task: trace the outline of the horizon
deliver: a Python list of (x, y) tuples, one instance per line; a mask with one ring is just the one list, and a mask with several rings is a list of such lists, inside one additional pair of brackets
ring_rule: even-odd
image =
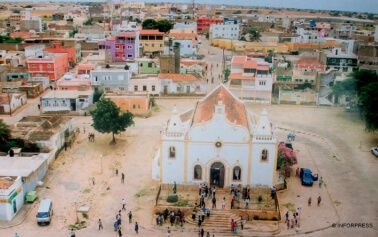
[[(352, 12), (369, 13), (378, 14), (378, 5), (377, 0), (358, 0), (360, 1), (352, 0), (317, 0), (316, 6), (308, 1), (300, 0), (239, 0), (235, 2), (228, 0), (195, 0), (196, 4), (228, 5), (233, 5), (253, 7), (282, 8), (292, 8), (306, 10), (310, 10), (345, 11)], [(21, 0), (16, 0), (10, 1), (6, 0), (2, 0), (3, 3), (8, 2), (8, 3), (17, 2), (63, 2), (81, 2), (79, 3), (88, 2), (107, 2), (107, 0), (31, 0), (27, 1)], [(144, 0), (140, 1), (134, 0), (129, 1), (127, 0), (110, 0), (113, 2), (134, 2), (157, 3), (170, 3), (191, 4), (191, 0), (168, 0), (164, 1), (158, 0)]]

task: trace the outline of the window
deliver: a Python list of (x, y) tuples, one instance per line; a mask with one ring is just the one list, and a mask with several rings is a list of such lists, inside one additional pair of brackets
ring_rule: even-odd
[(193, 174), (194, 179), (201, 180), (202, 178), (202, 167), (199, 165), (195, 165), (194, 170), (194, 176)]
[(134, 105), (133, 103), (133, 109), (137, 108), (136, 107), (135, 103)]
[(143, 91), (147, 91), (147, 86), (143, 85)]
[(136, 84), (134, 87), (134, 91), (138, 91), (138, 86)]
[(152, 85), (152, 91), (155, 91), (155, 85)]
[(241, 179), (241, 168), (239, 166), (235, 166), (233, 169), (233, 180), (240, 181)]
[(169, 147), (169, 158), (175, 158), (175, 147), (171, 146), (173, 147)]
[(130, 54), (129, 55), (128, 53), (127, 58), (132, 58), (134, 56)]
[(132, 49), (132, 47), (133, 46), (129, 45), (128, 44), (127, 49)]
[(263, 149), (261, 153), (261, 160), (263, 161), (267, 161), (268, 157), (268, 150), (264, 149)]
[(149, 62), (148, 64), (148, 68), (152, 68), (152, 64), (153, 66), (152, 62)]
[(261, 86), (266, 85), (266, 81), (259, 81), (259, 85)]

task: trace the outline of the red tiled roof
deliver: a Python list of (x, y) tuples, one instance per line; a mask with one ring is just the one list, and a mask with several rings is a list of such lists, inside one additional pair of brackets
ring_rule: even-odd
[(221, 85), (211, 93), (205, 97), (202, 101), (198, 102), (195, 113), (193, 117), (193, 124), (197, 124), (205, 122), (210, 120), (213, 118), (215, 111), (215, 107), (220, 100), (224, 106), (225, 104), (225, 114), (228, 121), (235, 124), (243, 126), (248, 128), (248, 122), (246, 112), (245, 105), (239, 100), (227, 89), (226, 89), (224, 85)]
[(247, 80), (254, 80), (254, 77), (252, 76), (248, 76), (244, 75), (241, 73), (231, 73), (229, 77), (230, 80), (234, 79)]
[(90, 64), (79, 64), (77, 67), (78, 70), (92, 70), (94, 69), (94, 65)]
[(265, 71), (269, 70), (269, 65), (257, 65), (257, 70), (265, 70)]
[(165, 34), (163, 32), (159, 32), (159, 31), (155, 29), (153, 30), (149, 30), (143, 29), (145, 30), (140, 30), (140, 35), (161, 35), (161, 36)]
[(247, 56), (233, 56), (232, 61), (231, 59), (231, 64), (242, 64), (247, 60)]
[(257, 61), (253, 60), (246, 60), (245, 62), (244, 60), (243, 68), (257, 68)]
[(174, 82), (180, 82), (184, 81), (189, 82), (198, 81), (199, 79), (195, 76), (192, 74), (184, 74), (166, 73), (161, 73), (157, 76), (161, 79), (170, 79)]

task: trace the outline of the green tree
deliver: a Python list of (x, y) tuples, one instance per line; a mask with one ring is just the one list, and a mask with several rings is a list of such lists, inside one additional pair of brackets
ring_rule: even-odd
[(161, 20), (157, 22), (157, 29), (161, 32), (165, 32), (165, 33), (172, 29), (173, 27), (173, 23), (169, 22), (171, 21), (165, 20)]
[(10, 130), (8, 125), (1, 119), (0, 120), (0, 142), (2, 143), (6, 143), (10, 136)]
[(261, 35), (260, 34), (260, 33), (257, 29), (253, 28), (252, 28), (248, 30), (248, 32), (250, 35), (251, 42), (252, 41), (257, 41), (259, 40)]
[(142, 26), (143, 29), (157, 29), (157, 22), (153, 19), (147, 19), (143, 21)]
[(115, 144), (116, 142), (115, 138), (115, 134), (119, 134), (121, 132), (125, 131), (130, 126), (134, 124), (133, 117), (134, 117), (132, 113), (128, 111), (123, 113), (121, 112), (119, 107), (117, 107), (115, 103), (108, 99), (101, 98), (96, 104), (96, 109), (91, 112), (93, 122), (92, 126), (99, 132), (104, 133), (112, 133), (112, 140), (110, 144)]
[(360, 70), (354, 72), (350, 74), (348, 78), (340, 82), (336, 83), (333, 89), (333, 94), (336, 96), (344, 95), (349, 97), (353, 107), (354, 103), (358, 108), (365, 121), (365, 127), (367, 131), (373, 131), (378, 130), (378, 74), (374, 71), (364, 70)]

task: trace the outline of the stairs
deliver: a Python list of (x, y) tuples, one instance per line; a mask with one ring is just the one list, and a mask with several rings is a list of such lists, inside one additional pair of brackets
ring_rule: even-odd
[[(209, 217), (206, 216), (204, 221), (200, 227), (206, 230), (213, 230), (217, 232), (224, 232), (231, 233), (231, 221), (232, 219), (237, 222), (239, 228), (240, 230), (240, 217), (233, 214), (230, 210), (224, 209), (212, 209)], [(188, 216), (187, 215), (185, 219), (186, 223), (198, 226), (198, 219), (197, 219), (193, 221), (191, 217), (192, 216)]]

